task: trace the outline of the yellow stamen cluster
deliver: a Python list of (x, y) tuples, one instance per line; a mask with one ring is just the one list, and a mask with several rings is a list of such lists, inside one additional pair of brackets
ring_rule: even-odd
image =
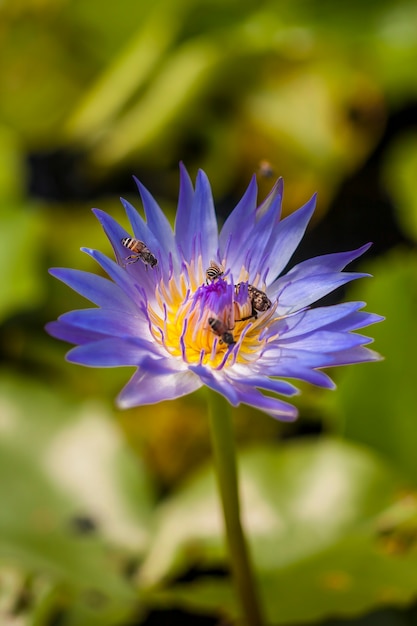
[[(186, 270), (177, 276), (172, 276), (166, 284), (162, 278), (155, 291), (156, 304), (152, 305), (148, 304), (148, 313), (151, 331), (154, 340), (164, 347), (169, 354), (191, 364), (201, 364), (220, 369), (234, 364), (252, 362), (258, 358), (267, 340), (260, 337), (261, 332), (274, 318), (275, 306), (257, 317), (251, 316), (252, 307), (250, 300), (239, 304), (234, 300), (235, 286), (222, 279), (207, 285), (200, 258), (196, 264), (186, 266)], [(210, 324), (209, 319), (216, 319), (232, 334), (235, 343), (230, 345), (214, 332)], [(239, 281), (248, 280), (247, 272), (243, 269), (239, 277)]]

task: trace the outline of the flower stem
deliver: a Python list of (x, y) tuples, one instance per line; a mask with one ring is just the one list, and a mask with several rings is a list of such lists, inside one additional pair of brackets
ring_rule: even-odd
[(240, 519), (240, 511), (236, 457), (231, 416), (231, 408), (228, 402), (219, 394), (210, 391), (209, 398), (209, 413), (214, 460), (216, 468), (218, 484), (220, 492), (227, 540), (232, 573), (236, 590), (247, 626), (261, 626), (262, 622), (259, 602), (245, 538)]

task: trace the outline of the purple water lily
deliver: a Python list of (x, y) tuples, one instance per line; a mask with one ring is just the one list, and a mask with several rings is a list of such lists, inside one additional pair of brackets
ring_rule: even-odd
[(136, 366), (136, 371), (118, 397), (120, 407), (132, 407), (176, 398), (192, 392), (204, 385), (223, 395), (234, 406), (245, 403), (285, 421), (297, 417), (297, 409), (274, 394), (295, 395), (299, 390), (283, 378), (297, 379), (328, 388), (335, 384), (320, 368), (378, 360), (380, 355), (365, 347), (372, 339), (350, 332), (382, 320), (380, 316), (362, 311), (363, 302), (353, 302), (310, 308), (312, 304), (338, 287), (368, 274), (342, 272), (345, 266), (366, 251), (369, 244), (353, 251), (323, 255), (302, 262), (283, 273), (304, 233), (315, 207), (315, 196), (294, 213), (281, 220), (282, 180), (278, 181), (262, 204), (257, 207), (257, 184), (254, 176), (246, 192), (219, 232), (209, 180), (201, 170), (197, 176), (195, 190), (186, 169), (181, 165), (179, 198), (174, 232), (163, 212), (149, 192), (137, 181), (146, 217), (145, 222), (132, 205), (122, 199), (132, 230), (128, 233), (110, 216), (98, 209), (93, 210), (115, 250), (115, 262), (96, 250), (82, 249), (98, 262), (109, 278), (73, 269), (53, 268), (51, 274), (94, 303), (95, 307), (68, 312), (47, 326), (48, 333), (76, 345), (67, 354), (68, 361), (86, 366), (99, 367)]

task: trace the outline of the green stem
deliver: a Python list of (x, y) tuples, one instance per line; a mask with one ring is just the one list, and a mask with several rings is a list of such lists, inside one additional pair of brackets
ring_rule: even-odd
[(231, 568), (236, 590), (246, 622), (247, 626), (262, 626), (262, 621), (254, 577), (252, 571), (247, 547), (241, 523), (236, 458), (234, 440), (234, 436), (231, 419), (231, 408), (228, 402), (220, 395), (214, 392), (209, 393), (209, 413), (213, 451), (222, 504)]

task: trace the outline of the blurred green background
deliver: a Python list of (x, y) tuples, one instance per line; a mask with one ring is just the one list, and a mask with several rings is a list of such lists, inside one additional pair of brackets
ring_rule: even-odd
[(131, 175), (136, 174), (172, 217), (178, 190), (178, 161), (183, 160), (193, 177), (200, 166), (210, 178), (221, 220), (239, 200), (253, 172), (257, 172), (263, 198), (277, 175), (285, 177), (284, 212), (289, 213), (319, 191), (318, 211), (295, 260), (375, 242), (373, 248), (356, 266), (375, 275), (331, 297), (366, 300), (369, 310), (386, 316), (386, 321), (369, 330), (385, 361), (335, 370), (336, 393), (305, 386), (299, 400), (300, 420), (287, 426), (245, 407), (233, 412), (240, 454), (243, 505), (268, 625), (411, 626), (417, 623), (417, 395), (415, 364), (417, 345), (417, 4), (411, 0), (220, 0), (173, 0), (101, 2), (97, 0), (2, 0), (0, 6), (0, 622), (6, 626), (140, 626), (236, 624), (237, 607), (230, 588), (217, 499), (211, 468), (204, 393), (197, 393), (180, 401), (119, 412), (113, 400), (131, 373), (126, 370), (87, 370), (64, 362), (66, 346), (44, 334), (43, 325), (67, 310), (84, 307), (87, 302), (47, 275), (47, 267), (60, 266), (96, 271), (91, 259), (78, 251), (83, 245), (112, 252), (89, 208), (97, 205), (125, 223), (118, 197), (122, 195), (141, 208)]

